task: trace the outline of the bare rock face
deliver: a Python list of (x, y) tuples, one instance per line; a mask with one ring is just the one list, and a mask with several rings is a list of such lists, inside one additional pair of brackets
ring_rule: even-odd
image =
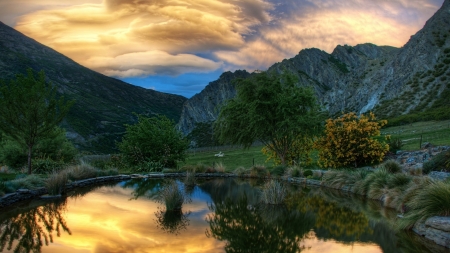
[[(352, 46), (337, 46), (331, 54), (315, 48), (302, 50), (294, 57), (273, 65), (267, 70), (280, 72), (286, 69), (299, 77), (299, 86), (313, 86), (320, 103), (334, 116), (346, 112), (353, 111), (359, 113), (375, 111), (376, 115), (382, 117), (391, 117), (413, 112), (419, 112), (431, 107), (436, 100), (445, 92), (450, 92), (450, 86), (448, 82), (450, 75), (450, 0), (445, 0), (442, 6), (420, 31), (415, 34), (401, 49), (388, 46), (379, 46), (369, 43)], [(216, 81), (212, 82), (200, 93), (190, 99), (185, 103), (178, 127), (186, 134), (190, 133), (197, 122), (210, 122), (215, 120), (218, 114), (217, 108), (225, 101), (235, 95), (234, 86), (225, 83), (229, 80), (223, 77)]]

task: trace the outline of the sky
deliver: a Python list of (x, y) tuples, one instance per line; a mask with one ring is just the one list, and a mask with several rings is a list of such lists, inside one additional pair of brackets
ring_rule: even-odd
[(190, 97), (199, 92), (210, 82), (215, 80), (225, 71), (244, 69), (248, 71), (265, 70), (273, 64), (295, 56), (302, 49), (315, 47), (330, 53), (338, 45), (355, 45), (363, 43), (401, 47), (410, 39), (441, 6), (444, 0), (0, 0), (0, 21), (45, 45), (51, 47), (82, 65), (106, 75), (120, 79), (132, 84), (159, 91)]

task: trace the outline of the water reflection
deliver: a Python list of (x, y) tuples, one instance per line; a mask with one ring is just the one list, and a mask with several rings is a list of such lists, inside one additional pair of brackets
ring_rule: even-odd
[(23, 210), (0, 215), (0, 252), (5, 249), (10, 250), (14, 247), (13, 252), (41, 252), (41, 247), (54, 241), (54, 232), (59, 237), (61, 234), (61, 230), (70, 235), (71, 232), (63, 216), (67, 203), (66, 199), (58, 201), (44, 204), (38, 207), (32, 207), (27, 210)]
[(308, 233), (314, 224), (313, 217), (295, 210), (289, 210), (285, 207), (281, 206), (267, 206), (263, 205), (253, 206), (248, 204), (247, 197), (244, 196), (237, 201), (232, 201), (230, 197), (221, 203), (211, 204), (209, 208), (213, 213), (207, 216), (207, 221), (209, 224), (209, 228), (206, 233), (208, 237), (213, 237), (219, 240), (227, 241), (225, 248), (225, 252), (300, 252), (302, 248), (299, 243)]
[(159, 209), (157, 210), (159, 211), (155, 212), (157, 227), (161, 229), (161, 230), (170, 234), (175, 234), (175, 235), (179, 234), (181, 230), (186, 230), (189, 224), (189, 220), (188, 217), (191, 212), (190, 211), (183, 213), (182, 210), (176, 210), (168, 211), (163, 209)]

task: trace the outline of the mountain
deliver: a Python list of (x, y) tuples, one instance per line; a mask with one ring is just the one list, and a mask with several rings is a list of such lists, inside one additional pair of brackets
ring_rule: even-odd
[[(328, 110), (331, 116), (336, 116), (344, 112), (353, 111), (359, 113), (374, 111), (379, 118), (393, 118), (401, 115), (412, 114), (419, 115), (422, 119), (426, 119), (427, 115), (431, 114), (438, 118), (443, 116), (450, 117), (450, 69), (450, 0), (445, 0), (441, 8), (429, 19), (421, 30), (411, 37), (409, 41), (401, 48), (386, 46), (379, 46), (369, 43), (352, 46), (345, 45), (336, 47), (331, 54), (315, 48), (301, 50), (294, 58), (284, 60), (271, 66), (268, 71), (280, 72), (286, 70), (296, 75), (299, 79), (299, 85), (313, 87), (321, 105)], [(213, 122), (218, 114), (218, 107), (225, 101), (235, 96), (236, 92), (229, 82), (232, 78), (220, 78), (216, 81), (212, 82), (201, 92), (187, 101), (184, 105), (178, 127), (185, 134), (192, 132), (199, 123)], [(226, 76), (233, 76), (231, 72)]]
[(0, 22), (0, 78), (6, 80), (13, 79), (18, 74), (26, 74), (27, 67), (37, 71), (44, 70), (48, 81), (57, 87), (58, 93), (69, 99), (77, 100), (62, 125), (67, 131), (69, 138), (82, 150), (106, 152), (115, 152), (115, 141), (120, 140), (125, 130), (124, 124), (131, 124), (137, 121), (132, 112), (148, 115), (163, 114), (176, 122), (180, 119), (182, 105), (187, 99), (181, 96), (163, 93), (148, 89), (141, 88), (101, 74), (84, 67), (52, 49), (43, 45)]

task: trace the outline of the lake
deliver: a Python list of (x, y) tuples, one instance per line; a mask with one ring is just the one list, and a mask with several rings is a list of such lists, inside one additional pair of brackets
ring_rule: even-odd
[(181, 211), (166, 211), (164, 205), (157, 202), (154, 198), (164, 181), (160, 179), (133, 179), (128, 181), (97, 187), (85, 188), (69, 193), (67, 197), (55, 201), (43, 200), (33, 200), (2, 211), (0, 215), (0, 252), (68, 252), (249, 252), (308, 252), (312, 253), (359, 252), (369, 253), (382, 252), (444, 252), (446, 250), (410, 232), (396, 231), (394, 223), (397, 214), (394, 210), (382, 208), (376, 201), (371, 201), (336, 191), (317, 188), (288, 185), (290, 193), (285, 206), (260, 204), (261, 187), (264, 181), (233, 179), (198, 180), (196, 186), (184, 189), (189, 201), (184, 204)]

